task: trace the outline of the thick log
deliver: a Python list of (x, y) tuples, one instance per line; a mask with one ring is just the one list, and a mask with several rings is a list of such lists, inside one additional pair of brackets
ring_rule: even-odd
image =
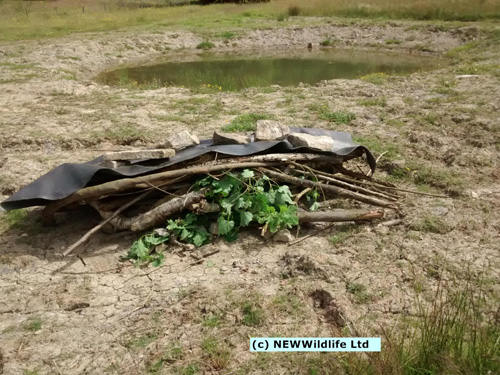
[[(152, 228), (160, 224), (164, 224), (165, 220), (173, 215), (193, 206), (204, 198), (205, 191), (198, 191), (189, 193), (184, 196), (174, 198), (142, 214), (132, 217), (117, 216), (108, 222), (112, 224), (115, 230), (124, 230), (141, 231)], [(100, 211), (98, 212), (105, 218), (112, 213)]]
[(384, 210), (378, 210), (353, 209), (351, 210), (321, 211), (309, 212), (302, 211), (298, 213), (299, 220), (301, 223), (316, 222), (334, 222), (357, 221), (362, 221), (378, 219), (384, 217)]

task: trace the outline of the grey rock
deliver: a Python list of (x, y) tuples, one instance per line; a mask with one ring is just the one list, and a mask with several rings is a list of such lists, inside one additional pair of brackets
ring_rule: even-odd
[(437, 206), (439, 207), (435, 207), (434, 210), (435, 215), (439, 216), (443, 216), (447, 215), (449, 211), (447, 207), (441, 206)]
[(251, 137), (247, 135), (240, 134), (224, 133), (215, 131), (213, 135), (213, 140), (215, 145), (222, 145), (239, 144), (243, 144), (250, 143), (251, 141)]
[(183, 131), (165, 141), (159, 148), (169, 148), (173, 149), (177, 151), (184, 149), (191, 146), (198, 145), (200, 142), (196, 135), (192, 135), (187, 131)]
[(290, 128), (287, 126), (280, 123), (276, 121), (268, 120), (259, 120), (256, 125), (256, 129), (255, 136), (256, 141), (268, 141), (281, 140), (285, 138), (290, 132)]
[(107, 153), (103, 155), (103, 160), (108, 161), (138, 160), (145, 159), (160, 159), (173, 157), (175, 155), (175, 151), (172, 149), (156, 149), (152, 150), (134, 150), (114, 152)]
[(290, 232), (289, 230), (285, 229), (283, 230), (281, 230), (274, 235), (273, 240), (273, 241), (277, 242), (288, 243), (292, 242), (295, 238)]
[(298, 147), (308, 147), (324, 151), (333, 151), (334, 144), (334, 140), (330, 137), (326, 136), (315, 136), (307, 134), (293, 133), (288, 136), (288, 140), (293, 146)]
[(388, 107), (396, 108), (401, 109), (405, 107), (405, 103), (401, 99), (397, 98), (391, 98), (393, 99), (388, 99), (386, 103)]

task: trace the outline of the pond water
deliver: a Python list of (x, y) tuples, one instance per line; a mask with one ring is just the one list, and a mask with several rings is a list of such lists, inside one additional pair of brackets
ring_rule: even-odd
[(203, 85), (219, 88), (223, 91), (233, 91), (250, 87), (274, 85), (292, 86), (300, 84), (314, 84), (323, 80), (340, 79), (352, 79), (372, 73), (379, 73), (403, 75), (415, 72), (432, 70), (443, 66), (443, 61), (435, 58), (395, 53), (384, 53), (360, 51), (350, 51), (327, 48), (268, 54), (226, 54), (205, 52), (194, 55), (177, 56), (171, 60), (147, 65), (121, 68), (100, 74), (97, 79), (102, 83), (110, 85), (133, 85), (157, 87), (168, 86), (199, 87)]

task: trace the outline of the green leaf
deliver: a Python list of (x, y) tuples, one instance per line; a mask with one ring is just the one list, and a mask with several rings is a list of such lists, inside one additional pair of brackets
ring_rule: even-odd
[(283, 185), (278, 188), (276, 193), (275, 196), (275, 204), (280, 205), (293, 204), (292, 195), (290, 190), (288, 186), (287, 185)]
[(240, 211), (240, 225), (244, 227), (248, 226), (250, 222), (251, 222), (253, 218), (253, 214), (251, 212), (245, 211)]
[(230, 232), (233, 228), (235, 223), (231, 220), (227, 220), (221, 216), (218, 219), (218, 234), (221, 235), (225, 235)]
[(163, 262), (164, 258), (164, 254), (155, 254), (154, 257), (154, 259), (152, 263), (153, 266), (156, 267), (160, 266)]
[(318, 202), (314, 202), (309, 208), (310, 211), (314, 211), (318, 209), (319, 207), (319, 206)]
[(192, 239), (193, 244), (198, 247), (199, 247), (205, 244), (208, 240), (210, 236), (210, 235), (206, 229), (204, 228), (199, 228), (194, 235)]
[(234, 203), (234, 209), (238, 210), (240, 209), (244, 209), (248, 208), (252, 206), (252, 202), (251, 198), (248, 194), (244, 194), (236, 199)]
[(142, 238), (140, 239), (134, 243), (133, 248), (134, 255), (139, 259), (144, 257), (148, 255), (150, 250), (145, 244)]
[(183, 241), (192, 237), (193, 236), (193, 232), (190, 230), (186, 229), (182, 229), (180, 236), (180, 240), (184, 240)]
[(254, 177), (254, 172), (251, 170), (246, 169), (241, 172), (241, 178), (245, 179), (249, 179)]
[(225, 210), (225, 214), (228, 216), (230, 215), (234, 204), (234, 201), (232, 201), (229, 199), (223, 199), (220, 204), (221, 207)]

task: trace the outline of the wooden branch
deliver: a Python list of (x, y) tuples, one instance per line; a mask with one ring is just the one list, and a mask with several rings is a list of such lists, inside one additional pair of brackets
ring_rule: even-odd
[[(141, 231), (152, 228), (157, 225), (163, 222), (169, 217), (201, 201), (204, 197), (206, 191), (202, 190), (201, 191), (191, 192), (183, 196), (174, 198), (142, 214), (130, 218), (116, 215), (113, 219), (108, 221), (114, 226), (115, 230), (124, 230)], [(106, 216), (107, 212), (100, 212), (101, 215)]]
[(139, 201), (148, 195), (152, 191), (146, 191), (131, 201), (124, 205), (118, 209), (107, 218), (99, 224), (90, 230), (76, 242), (67, 249), (63, 254), (63, 256), (67, 256), (79, 246), (88, 240), (91, 236), (105, 225), (110, 222), (126, 209)]
[(321, 211), (307, 212), (304, 211), (298, 212), (299, 221), (302, 223), (315, 222), (334, 222), (357, 221), (363, 221), (377, 219), (384, 217), (384, 210), (378, 210), (353, 209), (351, 210)]
[(300, 238), (299, 238), (296, 240), (289, 243), (288, 242), (288, 246), (291, 246), (301, 242), (307, 239), (308, 238), (315, 236), (320, 233), (327, 230), (332, 228), (335, 224), (330, 224), (330, 225), (315, 231), (315, 232)]
[(296, 205), (304, 195), (309, 193), (309, 192), (313, 190), (309, 187), (302, 190), (302, 191), (295, 196), (294, 201)]
[(273, 178), (299, 186), (318, 188), (338, 195), (342, 197), (356, 200), (377, 206), (397, 209), (397, 203), (387, 201), (377, 198), (368, 196), (355, 192), (350, 191), (339, 187), (317, 182), (290, 176), (264, 168), (258, 168), (261, 172)]
[[(344, 188), (348, 190), (352, 190), (375, 196), (384, 199), (391, 201), (396, 201), (398, 200), (385, 194), (373, 191), (360, 186), (353, 185), (346, 182), (340, 181), (332, 177), (324, 175), (320, 172), (314, 173), (308, 171), (295, 169), (294, 173), (298, 174), (298, 173), (324, 180), (329, 182), (337, 186)], [(303, 168), (305, 167), (297, 163), (292, 163)]]
[(46, 206), (42, 214), (47, 222), (53, 222), (53, 217), (56, 212), (63, 207), (74, 202), (83, 201), (93, 198), (99, 198), (127, 190), (131, 190), (142, 186), (151, 184), (167, 186), (172, 183), (171, 179), (199, 174), (207, 174), (218, 171), (225, 170), (264, 167), (270, 167), (280, 165), (288, 161), (299, 160), (315, 161), (318, 160), (329, 160), (333, 163), (341, 162), (339, 158), (335, 156), (315, 154), (305, 154), (295, 153), (293, 154), (273, 154), (263, 155), (234, 159), (226, 159), (214, 162), (210, 162), (205, 165), (173, 170), (132, 178), (121, 179), (105, 183), (100, 185), (88, 187), (81, 189), (67, 197), (51, 203)]

